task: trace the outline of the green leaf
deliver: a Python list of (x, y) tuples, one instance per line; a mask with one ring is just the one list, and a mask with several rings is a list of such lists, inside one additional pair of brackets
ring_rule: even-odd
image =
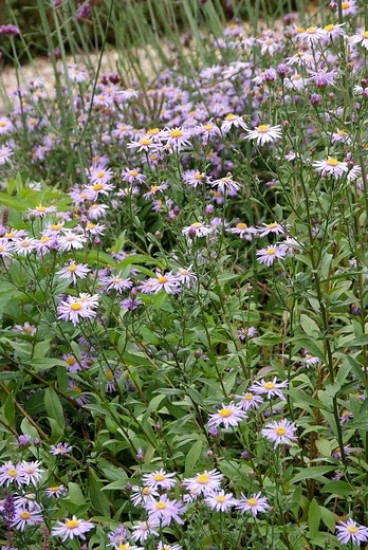
[(321, 488), (321, 493), (326, 493), (344, 497), (345, 496), (350, 496), (354, 494), (354, 490), (347, 482), (339, 480), (331, 481), (327, 483)]
[(102, 493), (103, 485), (102, 481), (98, 478), (95, 471), (91, 468), (89, 468), (88, 476), (89, 494), (91, 502), (95, 510), (105, 516), (110, 516), (110, 509), (109, 502), (105, 494)]
[(185, 475), (191, 475), (196, 469), (195, 467), (199, 460), (202, 452), (203, 446), (203, 440), (198, 440), (193, 444), (191, 448), (188, 452), (185, 459)]
[(292, 480), (292, 483), (296, 483), (308, 479), (315, 479), (322, 480), (324, 475), (330, 472), (335, 471), (336, 467), (334, 466), (316, 466), (302, 469), (296, 474)]
[(51, 388), (47, 388), (45, 392), (44, 402), (46, 411), (49, 418), (54, 420), (56, 422), (51, 424), (54, 439), (62, 436), (64, 432), (65, 425), (63, 409), (58, 396), (55, 391)]
[(313, 538), (317, 535), (320, 522), (321, 518), (320, 508), (315, 498), (314, 497), (310, 503), (308, 511), (308, 522), (310, 534), (311, 538)]
[(68, 485), (69, 495), (70, 501), (74, 504), (78, 506), (82, 506), (86, 504), (86, 500), (78, 484), (77, 484), (73, 482), (69, 482)]
[(335, 519), (335, 515), (329, 510), (324, 507), (320, 506), (320, 510), (321, 516), (322, 521), (331, 532), (335, 532), (336, 523)]

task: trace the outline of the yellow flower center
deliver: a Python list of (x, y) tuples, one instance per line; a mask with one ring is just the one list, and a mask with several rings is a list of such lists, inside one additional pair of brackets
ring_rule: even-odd
[(316, 28), (314, 27), (308, 27), (306, 32), (310, 34), (314, 34), (316, 32)]
[(200, 180), (202, 179), (202, 174), (198, 172), (194, 175), (194, 179), (199, 181)]
[(156, 474), (154, 477), (155, 481), (158, 481), (159, 482), (164, 480), (165, 478), (166, 477), (162, 474)]
[(71, 519), (73, 520), (67, 520), (65, 523), (66, 528), (69, 529), (75, 529), (79, 524), (79, 520), (75, 519)]
[(269, 125), (261, 125), (257, 127), (256, 128), (259, 132), (264, 133), (268, 131), (270, 127)]
[(349, 135), (348, 134), (348, 132), (344, 130), (340, 130), (342, 129), (338, 130), (338, 135), (343, 136)]
[(243, 399), (247, 401), (252, 401), (254, 397), (253, 396), (251, 393), (246, 393), (245, 395), (244, 393)]
[(368, 31), (364, 31), (366, 32), (363, 32), (363, 37), (364, 39), (368, 39)]
[(224, 496), (220, 495), (216, 497), (216, 501), (219, 503), (221, 503), (225, 502), (226, 498)]
[(7, 238), (11, 238), (15, 236), (15, 232), (9, 232), (4, 235), (6, 239)]
[(146, 496), (150, 495), (151, 493), (151, 489), (148, 487), (144, 487), (142, 490), (142, 494)]
[(271, 229), (278, 227), (278, 223), (277, 222), (273, 222), (269, 224), (267, 224), (267, 226), (270, 230)]
[(219, 411), (219, 415), (223, 418), (227, 418), (227, 417), (231, 416), (232, 412), (233, 411), (229, 408), (224, 408)]
[(282, 427), (278, 426), (280, 427), (276, 427), (275, 431), (278, 436), (284, 436), (286, 433), (286, 428)]
[(53, 224), (51, 228), (56, 231), (62, 229), (63, 226), (60, 224)]
[(8, 475), (11, 477), (16, 477), (17, 475), (17, 470), (15, 469), (11, 469), (8, 471)]
[(202, 226), (202, 223), (198, 222), (193, 223), (191, 226), (191, 227), (196, 228), (194, 229), (199, 228)]
[(270, 381), (271, 382), (267, 382), (264, 384), (264, 388), (268, 390), (271, 390), (275, 388), (275, 384), (274, 383)]
[(225, 118), (225, 120), (226, 120), (230, 121), (235, 119), (237, 117), (233, 114), (232, 113), (228, 114)]
[(165, 502), (157, 502), (156, 504), (156, 508), (159, 510), (163, 510), (166, 509), (167, 505)]
[(200, 484), (204, 485), (208, 483), (209, 479), (209, 478), (208, 474), (204, 474), (206, 473), (202, 474), (197, 478), (197, 482)]
[(150, 135), (154, 135), (158, 134), (160, 130), (158, 129), (160, 128), (151, 128), (153, 129), (149, 129), (147, 133)]
[(47, 236), (43, 236), (42, 238), (41, 236), (40, 242), (45, 243), (49, 241), (51, 239)]
[(68, 269), (68, 271), (72, 273), (76, 271), (77, 267), (77, 265), (73, 263), (74, 264), (70, 264), (67, 269)]
[(66, 359), (66, 363), (70, 366), (72, 366), (76, 363), (76, 359), (73, 357), (69, 357)]
[(242, 230), (247, 228), (247, 224), (243, 223), (244, 222), (239, 222), (236, 226), (236, 228)]
[(89, 222), (86, 227), (91, 230), (92, 229), (95, 227), (95, 224), (91, 222)]
[(108, 369), (105, 373), (108, 380), (112, 380), (114, 377), (114, 375), (112, 371), (110, 370), (112, 369)]
[(98, 191), (102, 189), (103, 188), (103, 184), (102, 183), (98, 183), (94, 185), (93, 188), (94, 191)]
[(24, 520), (28, 520), (31, 516), (31, 515), (28, 511), (24, 511), (20, 513), (20, 517)]
[(70, 305), (72, 311), (80, 311), (82, 308), (82, 304), (79, 302), (75, 302), (71, 304), (71, 307)]
[(4, 251), (4, 248), (1, 244), (0, 247), (0, 253)]
[(329, 24), (325, 26), (324, 29), (325, 31), (329, 32), (333, 30), (335, 26), (334, 24)]
[(6, 122), (4, 121), (0, 121), (0, 127), (5, 127), (6, 126)]
[(337, 159), (330, 157), (327, 160), (327, 164), (331, 166), (336, 166), (340, 163), (339, 162)]
[(158, 280), (159, 284), (163, 284), (167, 282), (167, 280), (168, 280), (166, 276), (162, 276), (158, 278)]
[(257, 499), (253, 498), (251, 498), (247, 500), (248, 505), (252, 507), (257, 505), (258, 502)]
[(46, 207), (41, 205), (37, 206), (35, 210), (38, 212), (42, 213), (46, 211)]
[(144, 146), (147, 146), (151, 144), (151, 140), (148, 138), (143, 138), (140, 140), (140, 144)]
[(171, 137), (174, 138), (182, 137), (183, 135), (183, 134), (182, 130), (178, 129), (176, 130), (172, 130), (170, 133)]
[(132, 170), (129, 172), (130, 176), (135, 177), (139, 174), (138, 173), (136, 170)]
[(302, 33), (306, 31), (305, 30), (304, 27), (299, 26), (298, 28), (297, 26), (297, 31), (298, 33)]
[(49, 491), (56, 492), (60, 489), (60, 486), (53, 486), (49, 488), (51, 490)]
[(350, 2), (343, 2), (342, 5), (342, 9), (345, 10), (349, 9), (350, 6)]
[(269, 255), (274, 255), (276, 253), (276, 249), (271, 247), (272, 248), (268, 248), (266, 251), (266, 254)]
[(215, 128), (214, 127), (213, 125), (212, 125), (204, 125), (203, 129), (204, 128), (206, 131), (210, 131)]

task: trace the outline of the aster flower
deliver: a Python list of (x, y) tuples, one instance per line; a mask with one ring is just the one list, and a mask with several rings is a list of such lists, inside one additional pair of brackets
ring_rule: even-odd
[(231, 113), (227, 114), (221, 126), (221, 129), (223, 133), (225, 133), (229, 132), (232, 127), (237, 128), (241, 128), (244, 130), (248, 130), (247, 126), (241, 116), (233, 114), (234, 113)]
[(110, 543), (108, 546), (112, 546), (115, 548), (119, 548), (119, 546), (123, 544), (126, 540), (128, 535), (127, 529), (124, 525), (120, 525), (117, 529), (108, 534), (108, 536)]
[(146, 505), (146, 509), (149, 515), (149, 519), (159, 522), (163, 526), (169, 526), (173, 520), (180, 525), (184, 523), (180, 516), (184, 514), (186, 510), (186, 506), (178, 501), (176, 500), (170, 500), (166, 494), (161, 495), (159, 501), (148, 502)]
[(240, 188), (240, 184), (234, 181), (231, 174), (228, 172), (227, 176), (211, 182), (210, 185), (216, 187), (222, 195), (226, 194), (232, 197), (237, 195)]
[(284, 230), (282, 226), (277, 222), (271, 222), (273, 223), (266, 224), (262, 224), (260, 228), (258, 228), (260, 238), (270, 234), (274, 234), (278, 235), (284, 233)]
[(186, 146), (190, 144), (189, 140), (191, 136), (191, 132), (185, 129), (179, 127), (168, 129), (164, 130), (161, 134), (162, 139), (166, 141), (166, 145), (165, 147), (174, 149), (179, 150)]
[(277, 382), (276, 376), (272, 381), (267, 381), (263, 379), (259, 381), (257, 381), (250, 387), (250, 391), (261, 395), (265, 393), (268, 399), (276, 396), (285, 401), (285, 397), (281, 389), (288, 387), (288, 381)]
[(15, 483), (19, 486), (27, 484), (23, 471), (20, 465), (16, 465), (12, 462), (8, 461), (0, 467), (0, 486), (5, 485), (7, 488), (10, 484)]
[(249, 227), (246, 223), (242, 222), (238, 222), (235, 227), (226, 229), (228, 232), (237, 235), (242, 239), (251, 240), (254, 235), (258, 233), (257, 229), (253, 227)]
[(83, 540), (87, 539), (84, 534), (94, 528), (93, 523), (82, 519), (78, 519), (74, 514), (71, 519), (66, 519), (63, 521), (58, 521), (53, 529), (51, 534), (54, 536), (60, 536), (63, 542), (69, 539), (73, 540), (73, 539), (77, 537)]
[(286, 247), (282, 245), (272, 245), (265, 248), (258, 250), (256, 254), (258, 262), (265, 264), (268, 267), (274, 263), (276, 259), (285, 259), (287, 251)]
[(199, 186), (199, 185), (203, 185), (207, 178), (206, 174), (197, 170), (188, 170), (184, 172), (183, 171), (182, 176), (183, 180), (186, 185), (195, 188)]
[(238, 503), (237, 499), (235, 499), (231, 493), (226, 493), (222, 490), (218, 492), (211, 492), (206, 496), (204, 500), (207, 505), (212, 509), (217, 511), (226, 512), (228, 511)]
[(25, 237), (14, 242), (14, 249), (17, 254), (24, 256), (26, 256), (33, 252), (35, 248), (36, 244), (36, 240), (32, 238), (29, 238)]
[(86, 81), (88, 77), (88, 75), (84, 68), (82, 68), (75, 64), (70, 64), (67, 66), (68, 72), (68, 76), (71, 82), (78, 83), (82, 83)]
[(26, 484), (31, 484), (36, 485), (40, 481), (43, 471), (40, 467), (42, 462), (38, 461), (30, 462), (22, 461), (19, 466), (20, 468)]
[(175, 544), (174, 545), (165, 543), (160, 541), (157, 546), (156, 550), (183, 550), (182, 546)]
[[(356, 0), (346, 0), (341, 3), (342, 10), (342, 15), (344, 16), (355, 15), (358, 13), (358, 9), (357, 5)], [(336, 4), (336, 13), (338, 16), (338, 8)]]
[(134, 506), (145, 505), (148, 501), (153, 500), (159, 495), (158, 491), (152, 486), (145, 485), (144, 487), (136, 486), (132, 488), (132, 495), (131, 500)]
[(150, 279), (152, 291), (156, 294), (162, 290), (169, 294), (175, 294), (178, 292), (178, 288), (179, 282), (176, 276), (171, 273), (173, 272), (168, 272), (164, 274), (157, 273), (155, 278)]
[(153, 472), (149, 474), (145, 474), (142, 479), (143, 483), (149, 487), (156, 488), (160, 488), (163, 492), (171, 489), (175, 486), (176, 482), (173, 478), (175, 475), (175, 473), (167, 473), (161, 468), (160, 470)]
[(299, 41), (304, 41), (309, 44), (317, 44), (322, 42), (325, 36), (325, 31), (321, 28), (311, 26), (301, 32), (298, 33), (295, 38)]
[(261, 432), (264, 437), (270, 441), (274, 443), (274, 448), (281, 444), (286, 444), (290, 445), (292, 442), (297, 440), (297, 437), (295, 436), (296, 428), (295, 424), (285, 419), (278, 422), (274, 421), (269, 423), (263, 428)]
[(364, 29), (363, 29), (358, 32), (358, 33), (354, 35), (349, 39), (351, 44), (355, 44), (353, 45), (360, 44), (364, 49), (368, 50), (368, 31)]
[(60, 251), (64, 252), (65, 251), (69, 251), (73, 249), (82, 249), (87, 241), (86, 236), (76, 233), (69, 229), (65, 229), (64, 234), (59, 237), (59, 245)]
[(64, 495), (66, 494), (67, 490), (65, 486), (61, 484), (62, 485), (57, 485), (48, 487), (46, 490), (46, 494), (49, 498), (54, 497), (59, 498)]
[(50, 450), (51, 454), (56, 455), (64, 455), (70, 453), (71, 449), (72, 451), (72, 446), (69, 445), (65, 443), (60, 442), (59, 444), (53, 445), (50, 446)]
[(250, 510), (252, 514), (255, 518), (258, 513), (267, 511), (270, 507), (265, 497), (261, 497), (261, 491), (260, 493), (255, 494), (248, 498), (242, 493), (237, 505), (238, 510), (244, 513)]
[(28, 218), (36, 218), (34, 217), (44, 218), (47, 214), (56, 212), (56, 207), (54, 206), (50, 206), (48, 207), (41, 204), (32, 209), (28, 209)]
[(138, 140), (134, 140), (129, 143), (128, 143), (127, 147), (130, 149), (137, 149), (139, 153), (143, 151), (147, 152), (153, 149), (157, 149), (158, 145), (159, 144), (155, 143), (153, 139), (149, 137), (143, 137)]
[(97, 305), (98, 299), (98, 295), (92, 296), (88, 294), (81, 293), (79, 297), (69, 296), (60, 302), (57, 308), (58, 318), (64, 321), (71, 321), (75, 327), (81, 318), (88, 318), (90, 319), (96, 317), (96, 313), (94, 309)]
[(0, 258), (9, 258), (13, 257), (11, 253), (14, 247), (13, 243), (12, 242), (5, 239), (0, 239)]
[(27, 526), (32, 526), (39, 525), (43, 523), (43, 519), (42, 515), (39, 510), (29, 511), (28, 509), (19, 507), (15, 509), (15, 514), (14, 518), (12, 522), (12, 527), (17, 529), (20, 531), (24, 531)]
[(281, 126), (276, 126), (272, 127), (266, 124), (261, 125), (257, 126), (252, 130), (248, 130), (248, 134), (245, 139), (256, 140), (257, 146), (262, 146), (268, 143), (273, 143), (277, 141), (281, 138), (282, 134), (281, 130)]
[(323, 177), (327, 177), (330, 176), (338, 179), (342, 177), (348, 170), (348, 166), (346, 162), (341, 162), (336, 159), (332, 157), (328, 157), (327, 159), (321, 161), (317, 161), (313, 162), (313, 167), (317, 170), (315, 171)]
[(76, 284), (78, 278), (85, 279), (90, 270), (86, 264), (76, 264), (73, 260), (69, 260), (69, 264), (65, 264), (65, 267), (55, 273), (65, 279), (72, 279), (74, 284)]
[(191, 265), (187, 268), (180, 268), (176, 274), (176, 277), (179, 282), (187, 288), (189, 288), (194, 284), (195, 284), (197, 280), (197, 276), (191, 271), (192, 266)]
[(154, 529), (160, 526), (159, 521), (149, 518), (145, 521), (140, 521), (132, 527), (133, 531), (131, 537), (134, 541), (144, 542), (149, 536), (153, 536), (157, 537), (160, 534)]
[(241, 400), (239, 404), (242, 408), (242, 409), (246, 411), (254, 409), (254, 410), (259, 408), (262, 403), (264, 402), (263, 398), (258, 395), (255, 395), (249, 391), (241, 395), (235, 395), (236, 398)]
[(238, 425), (243, 419), (247, 417), (243, 409), (240, 407), (232, 403), (228, 404), (229, 405), (222, 404), (222, 408), (219, 409), (217, 413), (209, 415), (209, 419), (208, 423), (209, 427), (217, 427), (223, 425), (225, 429), (230, 427), (234, 427)]
[(13, 150), (8, 147), (4, 145), (3, 144), (0, 148), (0, 165), (3, 165), (10, 161), (12, 154), (13, 156)]
[(360, 545), (361, 542), (368, 542), (368, 528), (364, 526), (358, 524), (353, 520), (349, 518), (346, 522), (342, 522), (336, 527), (337, 535), (338, 540), (343, 544), (347, 544), (351, 541), (353, 544)]
[(199, 474), (192, 478), (185, 479), (184, 484), (189, 492), (196, 495), (203, 494), (207, 494), (211, 492), (219, 491), (221, 482), (223, 475), (216, 470), (209, 471), (205, 470), (203, 473)]
[(203, 237), (208, 235), (212, 232), (212, 228), (208, 226), (207, 226), (201, 222), (194, 222), (189, 226), (185, 227), (182, 231), (183, 234), (191, 238), (196, 237)]

